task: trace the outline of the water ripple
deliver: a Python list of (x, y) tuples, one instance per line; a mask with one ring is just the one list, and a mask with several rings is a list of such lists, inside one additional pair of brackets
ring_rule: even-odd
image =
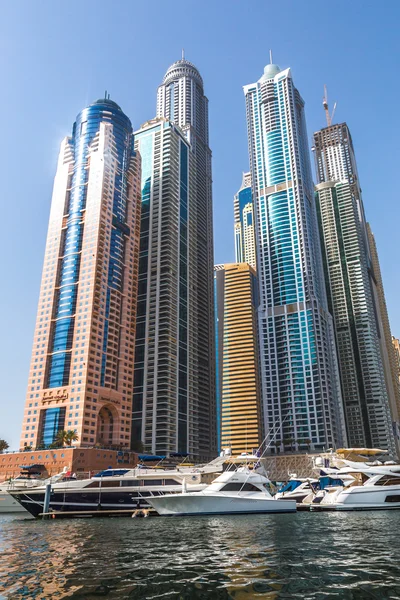
[(7, 600), (97, 600), (102, 597), (111, 600), (170, 600), (222, 599), (229, 600), (286, 600), (293, 599), (316, 600), (391, 600), (400, 598), (400, 512), (384, 512), (308, 514), (302, 513), (291, 515), (134, 519), (36, 521), (14, 516), (0, 516), (0, 600)]

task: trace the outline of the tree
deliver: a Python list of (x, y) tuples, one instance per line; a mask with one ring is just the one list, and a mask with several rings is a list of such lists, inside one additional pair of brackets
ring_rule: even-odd
[(0, 439), (0, 454), (9, 448), (9, 444), (3, 439)]
[(57, 435), (56, 438), (55, 442), (58, 443), (63, 446), (65, 445), (70, 447), (72, 444), (72, 442), (77, 441), (79, 438), (77, 434), (74, 430), (60, 430)]
[(134, 440), (132, 443), (132, 450), (135, 452), (140, 453), (144, 453), (144, 446), (142, 441), (140, 440)]

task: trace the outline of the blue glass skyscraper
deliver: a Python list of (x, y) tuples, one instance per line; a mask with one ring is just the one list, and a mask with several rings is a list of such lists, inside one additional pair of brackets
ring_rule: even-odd
[(135, 330), (140, 215), (140, 158), (133, 150), (132, 126), (128, 118), (114, 101), (104, 97), (82, 110), (74, 123), (72, 135), (62, 141), (54, 185), (27, 396), (21, 446), (46, 446), (54, 442), (60, 429), (76, 430), (79, 445), (88, 446), (98, 443), (104, 446), (130, 447), (130, 433), (133, 384), (133, 354)]
[(236, 262), (247, 263), (256, 270), (255, 226), (254, 219), (254, 211), (252, 195), (251, 180), (251, 173), (243, 173), (243, 178), (241, 187), (234, 197), (234, 222), (235, 244), (235, 254)]
[(276, 438), (270, 451), (280, 451), (305, 448), (317, 450), (343, 444), (345, 440), (345, 429), (332, 323), (332, 318), (328, 311), (324, 282), (304, 112), (304, 102), (294, 85), (290, 69), (282, 70), (276, 65), (268, 64), (258, 82), (244, 87), (248, 130), (250, 163), (256, 223), (257, 264), (260, 296), (259, 317), (259, 330), (265, 430)]

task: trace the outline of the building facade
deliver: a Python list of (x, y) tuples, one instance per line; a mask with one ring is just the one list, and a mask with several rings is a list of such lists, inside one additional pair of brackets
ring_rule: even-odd
[(400, 386), (400, 340), (392, 335), (392, 342), (394, 350), (395, 364), (398, 380)]
[(254, 269), (256, 269), (255, 225), (254, 220), (254, 210), (252, 197), (251, 180), (251, 173), (243, 173), (242, 185), (240, 189), (234, 197), (234, 223), (235, 245), (235, 254), (236, 262), (241, 263), (248, 263)]
[(157, 99), (157, 117), (165, 118), (180, 128), (189, 143), (194, 160), (194, 192), (196, 199), (191, 208), (190, 223), (193, 230), (195, 249), (190, 259), (193, 277), (192, 290), (195, 297), (196, 313), (196, 337), (194, 353), (196, 384), (196, 399), (192, 405), (194, 422), (199, 423), (193, 427), (191, 446), (197, 456), (214, 455), (216, 451), (215, 398), (215, 356), (213, 290), (213, 240), (211, 151), (209, 147), (208, 118), (208, 100), (204, 94), (203, 80), (196, 67), (183, 57), (169, 67), (158, 90)]
[(256, 272), (251, 266), (245, 263), (235, 263), (214, 266), (214, 274), (216, 317), (217, 397), (219, 439), (220, 449), (230, 447), (233, 455), (258, 449), (263, 442), (263, 431), (259, 366), (259, 356), (257, 322), (258, 294)]
[(212, 415), (209, 405), (205, 408), (199, 381), (200, 339), (200, 308), (196, 291), (198, 245), (196, 215), (196, 162), (189, 143), (179, 127), (164, 118), (160, 117), (145, 124), (135, 134), (135, 146), (142, 158), (142, 205), (138, 302), (132, 436), (133, 449), (140, 440), (146, 451), (156, 454), (188, 453), (198, 459), (209, 457), (213, 430)]
[(28, 386), (21, 441), (21, 447), (47, 447), (55, 442), (59, 430), (76, 430), (79, 446), (90, 446), (96, 443), (106, 446), (130, 447), (131, 422), (140, 216), (140, 159), (134, 151), (131, 123), (116, 103), (106, 98), (93, 103), (79, 114), (73, 127), (72, 135), (62, 141), (54, 185)]
[(270, 64), (265, 67), (263, 75), (257, 82), (244, 87), (248, 131), (249, 151), (256, 225), (257, 269), (260, 297), (259, 320), (260, 356), (265, 430), (270, 436), (270, 452), (307, 448), (318, 450), (344, 445), (346, 438), (332, 320), (328, 310), (308, 149), (303, 100), (294, 85), (290, 68), (282, 71), (278, 66)]
[(40, 470), (40, 478), (44, 478), (59, 474), (65, 469), (75, 474), (80, 478), (89, 477), (98, 472), (113, 467), (128, 469), (134, 468), (138, 461), (138, 455), (128, 450), (121, 451), (96, 448), (85, 448), (63, 447), (63, 448), (4, 453), (0, 453), (0, 483), (12, 478), (18, 477), (24, 469), (34, 466), (35, 470)]
[(352, 141), (347, 125), (343, 123), (325, 128), (314, 134), (314, 152), (318, 183), (316, 187), (316, 198), (329, 306), (334, 319), (342, 388), (349, 443), (353, 447), (375, 447), (387, 449), (393, 453), (395, 448), (389, 397), (381, 349), (381, 335), (385, 337), (379, 326), (379, 309), (363, 206)]
[(376, 242), (375, 238), (370, 225), (367, 221), (366, 226), (371, 259), (374, 286), (372, 287), (376, 292), (375, 304), (378, 308), (378, 322), (380, 334), (380, 344), (384, 370), (386, 385), (388, 392), (393, 429), (398, 456), (400, 456), (400, 389), (398, 377), (398, 369), (394, 346), (392, 342), (392, 337), (381, 272)]

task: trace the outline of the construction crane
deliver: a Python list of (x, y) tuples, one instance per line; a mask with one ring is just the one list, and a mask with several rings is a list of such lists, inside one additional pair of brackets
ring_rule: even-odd
[(324, 89), (323, 106), (325, 113), (328, 127), (330, 127), (332, 123), (334, 116), (337, 103), (335, 102), (333, 109), (332, 114), (329, 113), (328, 102), (327, 87), (328, 86), (324, 85)]

